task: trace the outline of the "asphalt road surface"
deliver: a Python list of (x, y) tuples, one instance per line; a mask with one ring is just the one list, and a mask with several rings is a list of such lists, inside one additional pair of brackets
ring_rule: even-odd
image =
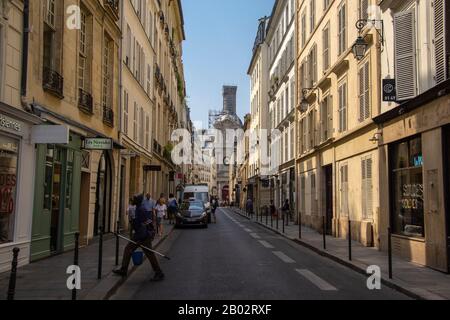
[(355, 272), (263, 228), (235, 214), (227, 209), (219, 209), (217, 215), (218, 223), (210, 225), (209, 229), (185, 229), (175, 230), (159, 249), (171, 257), (171, 261), (161, 261), (161, 265), (166, 275), (166, 281), (155, 283), (149, 281), (153, 273), (148, 263), (138, 269), (116, 293), (111, 299), (164, 300), (324, 300), (347, 299), (370, 300), (388, 299), (409, 299), (404, 295), (384, 286), (379, 290), (369, 290), (366, 284), (367, 278)]

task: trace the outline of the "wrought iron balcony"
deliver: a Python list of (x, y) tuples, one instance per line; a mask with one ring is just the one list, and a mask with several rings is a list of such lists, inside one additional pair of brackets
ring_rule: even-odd
[(104, 0), (104, 3), (107, 8), (112, 12), (116, 19), (120, 18), (119, 17), (119, 0)]
[(84, 112), (89, 114), (93, 114), (93, 98), (91, 94), (87, 92), (80, 88), (79, 87), (79, 92), (78, 105), (79, 109)]
[(162, 147), (158, 142), (158, 141), (154, 139), (153, 142), (153, 152), (159, 155), (162, 155)]
[(63, 92), (64, 80), (62, 76), (57, 72), (47, 67), (44, 67), (43, 76), (43, 86), (44, 90), (48, 91), (56, 96), (61, 99), (63, 98)]
[(113, 110), (109, 107), (108, 106), (104, 106), (103, 109), (103, 122), (107, 125), (111, 127), (114, 127), (114, 114)]

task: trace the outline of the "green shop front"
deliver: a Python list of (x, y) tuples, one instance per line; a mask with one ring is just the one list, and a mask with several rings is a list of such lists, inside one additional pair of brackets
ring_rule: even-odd
[(72, 249), (74, 245), (75, 233), (79, 231), (80, 194), (82, 155), (82, 137), (71, 132), (69, 138), (69, 143), (64, 145), (52, 144), (37, 144), (36, 149), (36, 172), (32, 231), (31, 260), (34, 261)]

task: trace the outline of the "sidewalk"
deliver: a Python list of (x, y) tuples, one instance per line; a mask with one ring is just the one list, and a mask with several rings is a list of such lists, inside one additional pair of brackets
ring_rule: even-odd
[[(74, 252), (72, 251), (36, 262), (25, 266), (18, 269), (17, 276), (15, 300), (71, 300), (71, 293), (66, 286), (66, 282), (69, 276), (66, 272), (67, 267), (73, 264)], [(99, 246), (98, 241), (84, 248), (80, 248), (79, 255), (79, 266), (81, 267), (82, 289), (78, 291), (77, 298), (80, 300), (104, 300), (114, 290), (124, 282), (123, 279), (112, 274), (112, 270), (116, 268), (115, 261), (116, 240), (113, 235), (105, 235), (103, 246), (103, 256), (102, 277), (101, 281), (97, 279), (98, 267), (98, 256)], [(0, 300), (6, 299), (9, 282), (10, 272), (0, 274)], [(160, 243), (166, 239), (173, 229), (173, 225), (169, 225), (166, 221), (164, 225), (164, 233), (163, 237), (157, 237), (154, 242), (154, 247), (157, 247)], [(123, 250), (127, 243), (121, 239), (120, 243), (119, 264), (122, 259)], [(130, 264), (130, 274), (137, 269)], [(146, 261), (142, 266), (144, 268), (151, 268)]]
[[(276, 228), (276, 220), (273, 221), (274, 228), (271, 227), (271, 220), (269, 215), (267, 226), (265, 215), (262, 220), (255, 221), (255, 217), (251, 220), (293, 241), (335, 261), (366, 275), (366, 271), (369, 266), (373, 265), (380, 266), (382, 273), (382, 283), (386, 285), (417, 299), (434, 300), (446, 300), (450, 299), (450, 275), (445, 274), (401, 259), (397, 257), (393, 256), (393, 279), (389, 279), (388, 272), (388, 254), (385, 252), (381, 252), (374, 248), (368, 248), (363, 246), (358, 242), (352, 241), (352, 261), (349, 261), (348, 252), (348, 240), (335, 238), (330, 236), (326, 236), (326, 242), (327, 250), (323, 250), (323, 235), (314, 230), (306, 227), (302, 227), (302, 239), (299, 239), (299, 225), (294, 225), (291, 221), (289, 226), (285, 226), (285, 234), (282, 233), (282, 222), (280, 219), (278, 231)], [(233, 210), (238, 214), (247, 218), (245, 212), (235, 208)]]

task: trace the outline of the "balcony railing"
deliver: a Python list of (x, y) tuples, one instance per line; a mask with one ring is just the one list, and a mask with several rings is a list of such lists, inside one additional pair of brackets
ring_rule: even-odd
[(107, 8), (109, 8), (114, 15), (117, 20), (119, 17), (119, 0), (104, 0), (104, 3)]
[(109, 107), (108, 106), (104, 106), (103, 109), (103, 122), (107, 125), (111, 127), (114, 127), (114, 114), (113, 110)]
[(63, 92), (64, 80), (62, 76), (57, 72), (56, 71), (49, 68), (45, 67), (43, 73), (43, 86), (44, 90), (48, 91), (56, 96), (61, 99), (63, 98)]
[(153, 140), (153, 152), (159, 155), (162, 155), (162, 146), (156, 141), (158, 140)]
[(87, 92), (80, 88), (79, 89), (79, 94), (78, 105), (80, 110), (84, 112), (89, 114), (93, 114), (93, 98), (91, 94)]

